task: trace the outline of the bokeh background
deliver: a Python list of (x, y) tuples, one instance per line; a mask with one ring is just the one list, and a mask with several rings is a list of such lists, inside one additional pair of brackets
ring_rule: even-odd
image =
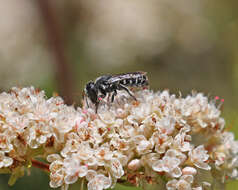
[[(203, 92), (211, 97), (218, 96), (225, 99), (223, 107), (223, 115), (226, 119), (227, 127), (238, 135), (238, 10), (238, 0), (202, 0), (198, 1), (184, 0), (93, 0), (13, 0), (0, 0), (0, 91), (7, 91), (14, 86), (27, 86), (31, 85), (44, 90), (49, 98), (56, 91), (63, 97), (68, 104), (80, 105), (83, 88), (86, 82), (104, 74), (114, 74), (135, 71), (147, 71), (150, 81), (150, 87), (155, 90), (169, 89), (173, 93), (186, 95), (194, 90)], [(49, 189), (47, 175), (42, 172), (33, 169), (31, 175), (18, 180), (15, 186), (7, 187), (8, 175), (0, 175), (0, 190), (32, 190)], [(238, 182), (232, 182), (227, 186), (227, 190), (238, 189)], [(118, 186), (117, 189), (124, 190), (134, 189)], [(77, 184), (71, 189), (78, 189)]]

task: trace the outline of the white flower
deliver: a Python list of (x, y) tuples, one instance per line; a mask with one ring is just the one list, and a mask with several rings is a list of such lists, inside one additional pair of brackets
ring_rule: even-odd
[(53, 162), (57, 160), (61, 160), (61, 158), (59, 154), (51, 154), (47, 156), (47, 161), (49, 162)]
[(115, 135), (111, 138), (110, 145), (112, 146), (116, 149), (122, 151), (130, 150), (128, 149), (131, 148), (130, 145), (131, 144), (128, 140), (120, 138), (119, 135)]
[(170, 116), (166, 116), (168, 117), (164, 117), (157, 122), (156, 123), (156, 127), (157, 127), (159, 132), (163, 134), (171, 135), (173, 133), (176, 121), (174, 117)]
[(181, 132), (177, 134), (174, 139), (173, 144), (173, 148), (177, 149), (183, 152), (190, 151), (192, 151), (190, 150), (194, 147), (190, 144), (190, 142), (185, 141), (186, 136), (187, 138), (191, 136), (186, 135), (186, 133), (185, 132)]
[(64, 181), (64, 179), (65, 173), (63, 168), (63, 164), (62, 160), (57, 160), (53, 161), (50, 165), (50, 168), (49, 168), (51, 172), (50, 175), (50, 187), (55, 188), (59, 187), (59, 186), (63, 185)]
[(124, 175), (124, 171), (122, 165), (118, 159), (112, 158), (109, 165), (109, 169), (113, 177), (118, 178), (122, 177)]
[(167, 151), (165, 155), (162, 160), (155, 161), (152, 166), (153, 170), (160, 172), (164, 171), (166, 172), (173, 177), (180, 177), (182, 174), (182, 172), (179, 166), (180, 165), (182, 160), (177, 157), (177, 155), (174, 150), (170, 149), (172, 150)]
[(98, 115), (103, 122), (107, 124), (113, 124), (115, 120), (115, 115), (109, 112), (100, 112)]
[(50, 183), (50, 187), (55, 188), (62, 186), (64, 181), (64, 175), (61, 173), (51, 173), (50, 176), (50, 180), (51, 178)]
[(197, 147), (196, 148), (189, 152), (189, 155), (191, 160), (194, 164), (196, 166), (199, 168), (206, 170), (210, 170), (212, 168), (204, 161), (207, 161), (209, 157), (209, 155), (208, 155), (206, 150), (205, 150), (203, 145), (201, 145)]
[(170, 181), (166, 184), (167, 190), (191, 190), (192, 188), (192, 184), (194, 179), (192, 175), (185, 175), (181, 176), (179, 180), (174, 179)]
[(0, 149), (5, 152), (9, 152), (13, 149), (13, 145), (12, 145), (8, 136), (8, 134), (0, 134)]
[(235, 141), (234, 138), (234, 134), (230, 132), (224, 132), (223, 137), (223, 141), (224, 149), (227, 151), (231, 151), (232, 154), (237, 154), (238, 152), (238, 141)]
[(0, 168), (4, 167), (8, 167), (12, 165), (13, 163), (13, 159), (9, 157), (5, 156), (5, 153), (1, 151), (0, 152)]
[(191, 167), (186, 167), (182, 169), (182, 170), (183, 175), (193, 175), (193, 176), (197, 174), (197, 170), (195, 168)]
[(166, 150), (173, 142), (173, 138), (170, 136), (165, 135), (167, 134), (161, 134), (158, 132), (154, 132), (150, 140), (155, 146), (155, 151), (162, 154), (163, 152), (164, 154)]
[(141, 161), (139, 159), (135, 159), (131, 161), (128, 165), (128, 169), (130, 170), (134, 170), (134, 171), (139, 169), (141, 166)]
[(105, 146), (107, 145), (103, 146), (102, 146), (97, 149), (95, 153), (95, 155), (97, 159), (97, 165), (101, 166), (105, 165), (106, 162), (111, 160), (113, 156), (113, 152), (110, 151), (109, 146)]
[(92, 174), (91, 177), (87, 177), (87, 178), (89, 181), (87, 187), (88, 185), (88, 190), (101, 190), (109, 188), (111, 186), (111, 182), (112, 183), (110, 178), (105, 176), (101, 174), (96, 174), (96, 172), (93, 176)]
[(83, 143), (81, 143), (78, 148), (77, 153), (76, 151), (75, 156), (77, 156), (77, 158), (85, 161), (90, 160), (92, 158), (96, 159), (92, 156), (94, 155), (94, 150), (90, 147), (89, 143), (85, 142)]
[(73, 155), (72, 158), (66, 158), (64, 161), (64, 165), (65, 177), (64, 179), (66, 184), (70, 184), (75, 183), (78, 179), (78, 177), (83, 177), (87, 175), (88, 170), (88, 166), (86, 165), (81, 165), (80, 161), (81, 160), (77, 159), (77, 155)]
[(216, 152), (215, 155), (215, 159), (216, 157), (215, 163), (216, 167), (218, 167), (225, 163), (225, 159), (226, 157), (225, 153), (221, 152)]
[(69, 133), (67, 137), (69, 139), (66, 142), (64, 149), (61, 151), (61, 155), (64, 157), (68, 157), (66, 156), (69, 155), (71, 153), (77, 152), (80, 147), (80, 140), (79, 136), (75, 133)]
[(139, 136), (134, 136), (136, 137), (132, 138), (136, 146), (136, 149), (137, 153), (141, 155), (142, 154), (146, 154), (150, 152), (151, 152), (151, 150), (153, 146), (150, 141), (149, 141), (142, 135), (137, 135)]

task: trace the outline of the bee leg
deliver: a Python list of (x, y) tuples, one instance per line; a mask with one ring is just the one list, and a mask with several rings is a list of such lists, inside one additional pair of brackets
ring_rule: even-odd
[(111, 107), (110, 99), (111, 97), (111, 93), (108, 93), (107, 99), (107, 103), (109, 110)]
[(128, 90), (129, 89), (120, 84), (119, 86), (118, 86), (120, 90), (124, 90), (136, 101), (137, 100), (135, 96), (131, 94), (132, 93)]
[(111, 98), (111, 101), (113, 104), (114, 98), (117, 94), (117, 91), (115, 89), (114, 91)]
[(97, 112), (99, 103), (98, 101), (95, 105), (95, 112), (97, 115)]
[(109, 102), (111, 95), (111, 93), (108, 93), (107, 100), (107, 102)]
[(84, 90), (82, 94), (83, 100), (87, 101), (86, 102), (87, 106), (88, 109), (89, 107), (88, 100), (87, 95), (86, 97)]
[(85, 98), (87, 106), (89, 109), (88, 99), (87, 101), (88, 98), (87, 97)]

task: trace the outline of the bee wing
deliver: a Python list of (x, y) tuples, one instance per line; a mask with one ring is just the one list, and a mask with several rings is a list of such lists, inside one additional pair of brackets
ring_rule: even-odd
[(116, 76), (112, 76), (108, 81), (108, 83), (115, 83), (124, 79), (125, 79), (125, 76), (123, 75), (114, 75)]

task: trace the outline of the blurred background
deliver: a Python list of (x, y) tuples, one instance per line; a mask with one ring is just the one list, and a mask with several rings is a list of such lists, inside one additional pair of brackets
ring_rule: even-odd
[[(185, 96), (193, 90), (200, 91), (212, 97), (217, 96), (226, 99), (223, 108), (223, 115), (227, 122), (226, 126), (238, 135), (238, 82), (238, 0), (202, 0), (198, 1), (182, 0), (138, 0), (134, 1), (126, 0), (66, 0), (34, 0), (13, 0), (9, 1), (1, 0), (0, 11), (0, 91), (7, 91), (14, 86), (27, 86), (31, 85), (44, 90), (49, 98), (53, 92), (58, 92), (68, 104), (80, 105), (80, 101), (83, 89), (86, 82), (104, 74), (116, 74), (125, 72), (140, 71), (148, 72), (151, 89), (158, 90), (169, 89), (173, 94), (181, 92)], [(15, 186), (7, 187), (8, 175), (0, 175), (0, 189), (28, 190), (49, 189), (47, 175), (33, 169), (32, 175), (19, 179)], [(226, 186), (228, 190), (236, 189), (237, 182), (233, 182)], [(122, 190), (131, 189), (119, 186), (116, 188)], [(76, 184), (73, 188), (77, 189)]]

